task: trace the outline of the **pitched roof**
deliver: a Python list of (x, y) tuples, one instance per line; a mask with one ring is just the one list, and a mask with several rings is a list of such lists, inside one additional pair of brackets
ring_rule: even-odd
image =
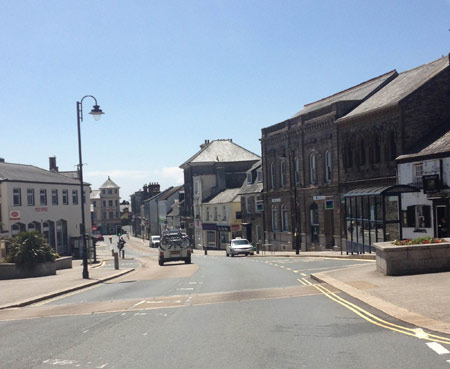
[(101, 195), (100, 197), (101, 191), (99, 190), (92, 190), (90, 194), (90, 199), (101, 199)]
[(227, 139), (225, 140), (214, 140), (205, 144), (200, 151), (195, 154), (181, 165), (180, 168), (184, 168), (190, 165), (220, 162), (232, 162), (260, 160), (260, 156), (257, 155)]
[(343, 120), (383, 108), (398, 104), (403, 98), (407, 96), (427, 82), (436, 75), (449, 66), (449, 57), (446, 56), (432, 62), (422, 65), (410, 70), (401, 73), (392, 81), (345, 116), (339, 120)]
[(183, 185), (181, 185), (179, 186), (171, 187), (165, 191), (164, 190), (162, 197), (161, 195), (160, 200), (166, 200), (173, 195), (178, 191), (182, 189), (183, 187)]
[(211, 204), (220, 204), (240, 201), (240, 197), (239, 192), (240, 192), (240, 188), (235, 188), (233, 189), (227, 189), (221, 192), (206, 203)]
[[(0, 181), (17, 181), (43, 183), (70, 184), (79, 184), (78, 180), (62, 175), (56, 172), (49, 171), (31, 165), (0, 162)], [(84, 184), (88, 185), (90, 184), (86, 183)]]
[(98, 188), (102, 189), (113, 188), (117, 189), (120, 188), (120, 187), (111, 180), (109, 176), (108, 175), (108, 179), (104, 182), (104, 184)]
[(398, 161), (411, 161), (408, 159), (416, 159), (427, 156), (431, 156), (439, 154), (450, 154), (450, 130), (444, 134), (440, 137), (424, 147), (418, 152), (400, 156), (395, 159)]
[(330, 96), (309, 104), (305, 105), (303, 109), (296, 113), (292, 118), (317, 110), (330, 105), (337, 102), (344, 101), (354, 101), (363, 100), (377, 89), (389, 79), (393, 77), (398, 73), (394, 70), (364, 82), (345, 90)]

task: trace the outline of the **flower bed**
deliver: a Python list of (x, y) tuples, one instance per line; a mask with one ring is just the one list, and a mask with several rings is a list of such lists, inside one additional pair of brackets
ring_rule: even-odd
[(445, 239), (433, 238), (429, 236), (425, 236), (425, 237), (416, 238), (416, 239), (396, 240), (392, 243), (395, 245), (411, 245), (428, 244), (432, 244), (443, 243), (447, 242)]
[[(421, 241), (415, 240), (410, 240), (375, 243), (377, 271), (381, 272), (386, 275), (393, 276), (437, 272), (450, 271), (450, 239), (438, 239), (426, 238)], [(423, 242), (421, 243), (413, 243), (415, 242)]]

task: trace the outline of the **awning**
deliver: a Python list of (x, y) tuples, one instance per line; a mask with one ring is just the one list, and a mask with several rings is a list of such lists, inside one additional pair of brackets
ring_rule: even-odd
[(381, 195), (384, 196), (393, 195), (397, 195), (401, 193), (415, 192), (419, 192), (419, 189), (409, 185), (392, 185), (394, 186), (380, 187), (374, 187), (359, 189), (352, 190), (343, 195), (346, 197), (370, 196), (377, 196)]

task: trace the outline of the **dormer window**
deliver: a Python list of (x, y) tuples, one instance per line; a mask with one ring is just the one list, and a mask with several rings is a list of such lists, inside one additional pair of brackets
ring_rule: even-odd
[(258, 183), (262, 183), (263, 181), (263, 172), (259, 170), (258, 172), (257, 170), (257, 179)]
[(252, 184), (252, 176), (251, 172), (248, 172), (247, 175), (247, 184)]

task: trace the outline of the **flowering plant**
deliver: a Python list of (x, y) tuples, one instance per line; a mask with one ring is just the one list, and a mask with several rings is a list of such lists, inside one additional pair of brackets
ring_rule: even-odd
[(421, 237), (414, 239), (398, 240), (394, 240), (394, 245), (409, 245), (428, 244), (441, 243), (446, 242), (446, 240), (439, 238), (435, 238), (428, 236), (424, 236), (426, 237)]

